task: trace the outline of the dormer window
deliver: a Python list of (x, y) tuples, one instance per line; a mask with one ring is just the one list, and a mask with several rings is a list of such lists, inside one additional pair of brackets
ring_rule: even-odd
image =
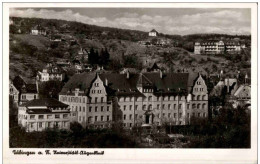
[(99, 87), (99, 83), (95, 83), (95, 85), (94, 83), (95, 87)]

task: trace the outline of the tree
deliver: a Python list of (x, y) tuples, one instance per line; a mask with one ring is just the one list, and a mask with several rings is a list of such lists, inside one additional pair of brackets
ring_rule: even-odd
[(100, 65), (105, 66), (107, 65), (109, 61), (110, 55), (107, 50), (105, 47), (105, 52), (102, 48), (99, 59), (99, 63)]
[(93, 46), (90, 50), (90, 52), (88, 56), (88, 60), (89, 64), (94, 65), (94, 64), (98, 64), (99, 61), (98, 58), (99, 60), (98, 51), (95, 52)]

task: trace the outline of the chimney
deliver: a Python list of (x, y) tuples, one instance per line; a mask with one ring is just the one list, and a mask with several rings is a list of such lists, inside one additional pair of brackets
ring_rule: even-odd
[(36, 85), (37, 93), (39, 93), (39, 89), (38, 84), (39, 76), (37, 74), (36, 79)]
[(129, 79), (130, 75), (129, 76), (129, 71), (127, 69), (127, 79)]
[(248, 82), (248, 74), (246, 74), (245, 77), (245, 84), (249, 83)]
[(78, 96), (79, 92), (79, 88), (75, 88), (75, 96)]
[(105, 86), (108, 86), (108, 81), (106, 77), (105, 82)]
[(162, 80), (163, 76), (163, 73), (160, 69), (160, 77)]
[(229, 86), (230, 88), (229, 83), (229, 77), (227, 80), (227, 92), (229, 95)]

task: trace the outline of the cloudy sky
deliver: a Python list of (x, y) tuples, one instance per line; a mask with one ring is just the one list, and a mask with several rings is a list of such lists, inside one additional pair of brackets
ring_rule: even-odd
[(203, 8), (199, 9), (177, 8), (165, 8), (161, 9), (157, 8), (14, 8), (10, 10), (10, 16), (29, 17), (52, 19), (61, 19), (71, 21), (76, 21), (88, 24), (103, 26), (146, 31), (150, 31), (152, 29), (156, 29), (159, 33), (186, 35), (184, 34), (207, 33), (239, 34), (251, 34), (251, 13), (250, 9), (231, 9), (227, 8), (223, 9), (207, 9)]

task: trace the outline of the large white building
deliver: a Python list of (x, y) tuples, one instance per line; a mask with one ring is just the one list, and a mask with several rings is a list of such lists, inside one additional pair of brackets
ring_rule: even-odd
[(26, 132), (41, 131), (45, 130), (49, 128), (55, 128), (68, 130), (70, 127), (71, 118), (70, 114), (69, 106), (57, 100), (53, 99), (35, 99), (21, 105), (18, 109), (18, 123), (20, 126), (25, 128)]
[(241, 46), (239, 42), (231, 41), (224, 41), (226, 42), (219, 40), (221, 41), (211, 41), (199, 42), (195, 42), (194, 47), (194, 53), (197, 54), (224, 54), (225, 52), (228, 53), (240, 53), (241, 51)]
[(78, 74), (72, 77), (64, 87), (59, 95), (59, 100), (64, 103), (69, 105), (72, 110), (77, 112), (77, 121), (84, 126), (105, 127), (110, 125), (111, 121), (122, 121), (125, 128), (130, 128), (134, 126), (141, 126), (145, 124), (152, 125), (162, 125), (165, 123), (172, 123), (172, 125), (185, 125), (190, 124), (191, 117), (208, 118), (208, 93), (206, 84), (201, 75), (185, 73), (163, 73), (159, 72), (133, 74), (125, 73), (127, 74), (106, 73), (102, 74), (86, 73)]

